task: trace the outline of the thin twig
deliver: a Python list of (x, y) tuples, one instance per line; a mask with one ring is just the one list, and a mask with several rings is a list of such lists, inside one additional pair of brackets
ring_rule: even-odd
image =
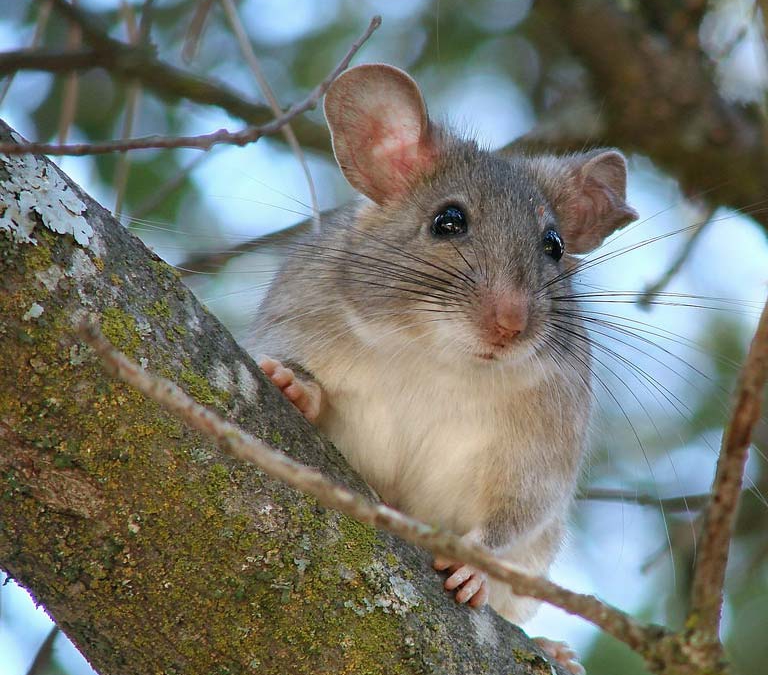
[[(39, 4), (39, 11), (32, 40), (31, 39), (30, 48), (33, 49), (40, 43), (49, 19), (52, 7), (51, 0), (45, 0)], [(0, 104), (1, 106), (15, 78), (15, 73), (11, 73), (0, 88)]]
[(145, 46), (149, 45), (154, 6), (153, 8), (154, 0), (144, 0), (142, 7), (141, 16), (139, 21), (138, 32), (136, 38), (136, 44), (140, 44)]
[(50, 663), (54, 643), (60, 631), (57, 625), (54, 625), (39, 648), (32, 663), (28, 669), (26, 675), (40, 675), (48, 670)]
[[(128, 83), (122, 130), (121, 134), (122, 138), (128, 138), (133, 134), (133, 129), (141, 98), (142, 89), (139, 81), (135, 80)], [(130, 167), (130, 156), (126, 151), (120, 155), (115, 172), (114, 185), (116, 194), (115, 199), (114, 216), (119, 219), (121, 215), (127, 186)], [(121, 0), (121, 11), (123, 15), (129, 42), (134, 45), (140, 41), (140, 35), (133, 9), (126, 1)]]
[[(59, 118), (58, 140), (59, 144), (65, 144), (67, 140), (69, 131), (75, 119), (77, 108), (79, 85), (79, 77), (77, 71), (73, 71), (66, 76), (64, 85), (61, 108)], [(78, 25), (71, 23), (68, 30), (67, 47), (68, 51), (76, 51), (81, 47), (82, 41), (82, 32)], [(72, 0), (73, 5), (77, 3), (77, 0)]]
[(707, 639), (714, 641), (718, 637), (723, 598), (723, 588), (730, 543), (732, 537), (752, 432), (760, 417), (762, 398), (768, 376), (768, 303), (766, 303), (748, 353), (740, 373), (732, 415), (723, 437), (712, 493), (712, 500), (704, 516), (703, 531), (692, 582), (691, 601), (688, 624), (694, 626)]
[(641, 307), (646, 309), (650, 307), (652, 302), (660, 292), (664, 290), (666, 287), (679, 272), (690, 256), (699, 238), (711, 220), (716, 208), (715, 205), (710, 205), (706, 209), (702, 217), (698, 219), (700, 224), (692, 230), (690, 232), (683, 246), (675, 259), (670, 266), (660, 277), (657, 281), (647, 285), (639, 299), (637, 304)]
[(101, 358), (107, 370), (161, 405), (199, 431), (220, 444), (222, 448), (234, 457), (254, 464), (273, 477), (315, 498), (324, 506), (335, 509), (363, 523), (387, 530), (414, 544), (421, 546), (436, 554), (475, 565), (493, 577), (509, 584), (515, 593), (545, 601), (591, 622), (638, 651), (647, 651), (663, 632), (659, 627), (643, 625), (625, 613), (602, 602), (593, 596), (575, 593), (544, 578), (531, 576), (520, 571), (510, 563), (494, 556), (486, 547), (467, 543), (461, 537), (415, 520), (386, 505), (373, 503), (359, 494), (326, 478), (319, 470), (301, 464), (247, 434), (197, 403), (169, 380), (152, 376), (113, 347), (102, 335), (97, 325), (86, 321), (81, 324), (79, 333)]
[(80, 27), (84, 38), (91, 48), (73, 54), (52, 50), (22, 50), (0, 53), (0, 75), (21, 70), (39, 70), (57, 73), (96, 68), (104, 68), (115, 78), (129, 80), (139, 79), (146, 89), (153, 91), (161, 98), (184, 98), (199, 104), (218, 106), (231, 115), (251, 124), (263, 124), (271, 113), (267, 107), (248, 101), (238, 92), (211, 79), (189, 73), (157, 59), (154, 49), (144, 44), (133, 46), (111, 37), (101, 27), (97, 26), (89, 14), (63, 0), (52, 0), (57, 11)]
[(195, 58), (205, 25), (208, 16), (215, 0), (200, 0), (196, 8), (191, 21), (184, 42), (182, 50), (182, 58), (185, 63), (189, 64)]
[(601, 488), (589, 488), (580, 495), (579, 499), (588, 501), (619, 502), (659, 508), (663, 508), (664, 512), (689, 512), (704, 508), (710, 500), (710, 494), (700, 494), (684, 495), (676, 497), (661, 498), (650, 494), (640, 493), (624, 490)]
[[(195, 136), (169, 137), (155, 135), (125, 140), (117, 140), (88, 144), (74, 144), (62, 146), (56, 144), (40, 143), (17, 144), (10, 142), (0, 143), (0, 153), (11, 154), (24, 154), (31, 153), (53, 155), (69, 155), (78, 156), (119, 152), (127, 150), (169, 148), (193, 148), (206, 150), (217, 144), (224, 143), (241, 146), (254, 142), (263, 136), (277, 132), (287, 123), (299, 115), (309, 110), (314, 109), (331, 84), (347, 67), (355, 54), (369, 37), (381, 25), (381, 17), (376, 16), (371, 21), (367, 29), (352, 45), (345, 56), (333, 70), (306, 98), (287, 109), (283, 115), (265, 124), (247, 128), (238, 132), (230, 132), (224, 129), (208, 134)], [(212, 102), (226, 110), (227, 106)], [(238, 97), (238, 103), (247, 104)]]
[[(240, 49), (269, 105), (277, 117), (282, 116), (283, 111), (270, 85), (265, 76), (240, 19), (233, 0), (220, 0), (232, 30), (236, 37)], [(307, 182), (312, 206), (314, 227), (316, 232), (319, 231), (320, 221), (320, 214), (315, 187), (305, 156), (289, 122), (281, 130), (303, 171)]]

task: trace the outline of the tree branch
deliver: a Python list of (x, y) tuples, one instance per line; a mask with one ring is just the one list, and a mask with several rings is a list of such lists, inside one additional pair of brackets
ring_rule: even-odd
[(594, 487), (586, 490), (580, 495), (580, 499), (591, 501), (614, 502), (620, 502), (660, 508), (668, 512), (683, 512), (687, 513), (704, 508), (710, 500), (710, 494), (700, 494), (684, 495), (677, 497), (660, 498), (651, 494), (638, 493), (627, 490), (620, 490)]
[[(86, 12), (62, 0), (53, 0), (54, 8), (82, 28), (84, 38), (91, 46), (91, 50), (79, 50), (75, 53), (44, 50), (21, 50), (0, 54), (0, 75), (13, 73), (26, 69), (59, 73), (96, 67), (103, 68), (116, 78), (129, 81), (139, 81), (143, 87), (163, 99), (183, 98), (199, 104), (216, 106), (251, 125), (266, 125), (272, 113), (269, 107), (250, 102), (241, 94), (215, 81), (186, 72), (157, 59), (153, 50), (144, 44), (129, 45), (110, 37), (104, 30), (97, 26)], [(128, 146), (116, 143), (94, 144), (94, 153), (112, 152), (154, 147), (163, 148), (181, 147), (206, 148), (207, 136), (196, 142), (195, 137), (185, 137), (177, 142), (159, 137), (140, 138)], [(296, 130), (304, 146), (327, 150), (328, 140), (324, 129), (307, 120), (296, 120)], [(89, 154), (83, 145), (71, 146), (69, 151), (50, 144), (39, 144), (29, 151), (50, 154)], [(345, 58), (347, 64), (370, 35), (381, 23), (380, 17), (375, 17), (368, 29), (353, 45)], [(10, 148), (4, 147), (0, 152), (8, 152)], [(230, 142), (224, 139), (213, 142)], [(239, 143), (236, 137), (232, 142)]]
[[(230, 132), (224, 129), (205, 135), (174, 137), (150, 136), (125, 140), (108, 141), (100, 143), (62, 145), (43, 143), (0, 143), (0, 153), (11, 154), (82, 155), (100, 154), (150, 148), (192, 148), (206, 150), (221, 142), (241, 146), (255, 141), (262, 137), (279, 131), (295, 118), (307, 111), (315, 108), (331, 84), (348, 66), (355, 54), (370, 36), (381, 24), (381, 16), (374, 16), (365, 32), (352, 45), (342, 59), (326, 78), (304, 99), (288, 108), (285, 113), (268, 123), (253, 127), (249, 127), (239, 132)], [(209, 101), (213, 104), (227, 109), (221, 102)], [(144, 78), (136, 77), (143, 84), (148, 84)]]
[(723, 600), (723, 588), (730, 543), (734, 528), (744, 472), (753, 430), (760, 418), (761, 406), (768, 373), (768, 302), (762, 313), (757, 329), (741, 371), (732, 415), (724, 435), (712, 490), (712, 501), (704, 516), (703, 534), (693, 577), (689, 622), (708, 639), (717, 641)]
[(90, 48), (82, 48), (63, 51), (50, 49), (23, 49), (0, 53), (0, 76), (11, 75), (23, 70), (32, 70), (43, 71), (57, 74), (90, 69), (100, 66), (100, 53)]

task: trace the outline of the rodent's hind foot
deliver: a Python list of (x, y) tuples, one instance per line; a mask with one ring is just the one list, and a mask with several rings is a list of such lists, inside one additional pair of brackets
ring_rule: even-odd
[(586, 675), (585, 668), (578, 662), (576, 653), (566, 642), (552, 640), (544, 637), (531, 638), (550, 658), (568, 670), (573, 675)]
[(461, 604), (467, 604), (472, 607), (478, 609), (485, 605), (488, 599), (488, 581), (485, 573), (469, 565), (462, 563), (456, 563), (438, 556), (433, 563), (434, 570), (443, 571), (448, 570), (449, 574), (443, 585), (449, 591), (456, 591), (455, 596), (456, 601)]
[(261, 369), (280, 390), (283, 394), (304, 416), (309, 421), (314, 423), (319, 415), (321, 400), (321, 389), (317, 383), (304, 381), (297, 377), (291, 369), (286, 367), (278, 360), (262, 355), (257, 358), (257, 364)]

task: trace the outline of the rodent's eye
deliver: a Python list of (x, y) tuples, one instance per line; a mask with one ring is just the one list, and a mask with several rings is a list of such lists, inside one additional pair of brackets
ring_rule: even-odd
[(462, 210), (455, 206), (448, 206), (441, 212), (436, 215), (431, 226), (431, 231), (433, 235), (441, 237), (446, 236), (453, 236), (466, 233), (467, 229), (467, 220)]
[(545, 253), (556, 261), (560, 260), (565, 250), (565, 244), (557, 231), (553, 229), (549, 229), (544, 233), (543, 240), (543, 249)]

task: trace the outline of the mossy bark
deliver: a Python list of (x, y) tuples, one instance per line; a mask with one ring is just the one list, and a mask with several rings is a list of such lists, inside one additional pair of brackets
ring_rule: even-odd
[[(522, 632), (487, 610), (479, 612), (455, 605), (443, 591), (426, 553), (328, 510), (249, 466), (227, 458), (212, 444), (127, 387), (109, 378), (74, 334), (74, 326), (87, 312), (97, 316), (111, 341), (152, 370), (176, 380), (198, 399), (282, 450), (359, 489), (366, 490), (336, 451), (280, 397), (222, 326), (200, 306), (174, 273), (88, 196), (66, 181), (85, 206), (84, 216), (95, 233), (84, 247), (36, 214), (35, 244), (18, 242), (8, 231), (0, 234), (0, 566), (31, 591), (101, 675), (252, 673), (449, 673), (550, 674), (550, 668)], [(0, 157), (0, 198), (7, 184), (9, 167)], [(59, 171), (38, 157), (49, 173)]]

